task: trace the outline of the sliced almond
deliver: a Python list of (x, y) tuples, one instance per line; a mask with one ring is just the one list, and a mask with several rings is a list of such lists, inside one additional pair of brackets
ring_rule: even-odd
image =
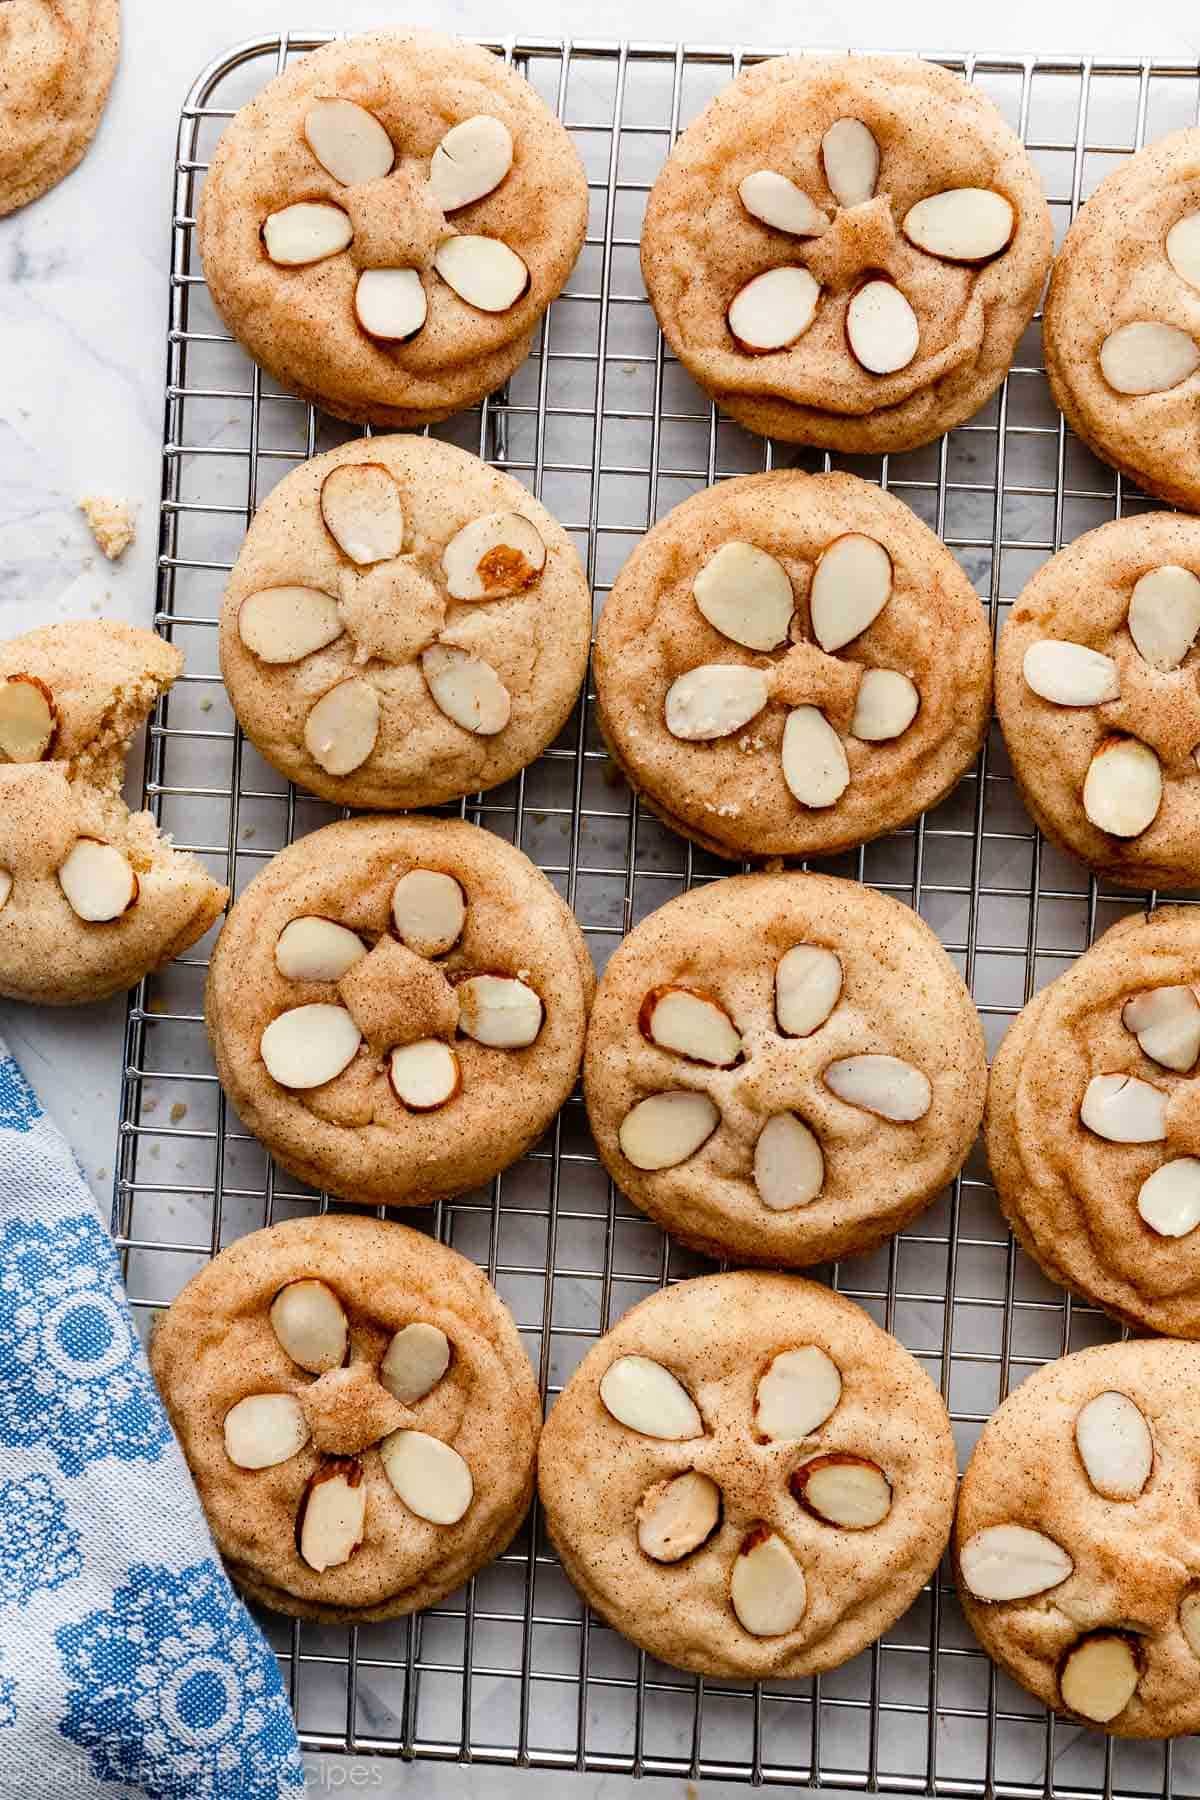
[(323, 98), (315, 101), (304, 118), (304, 135), (313, 153), (327, 172), (344, 185), (355, 185), (381, 178), (391, 171), (396, 157), (390, 137), (377, 118), (355, 102), (337, 98)]
[(994, 256), (1005, 248), (1011, 239), (1015, 224), (1014, 208), (1004, 196), (990, 189), (975, 187), (961, 187), (942, 191), (919, 202), (908, 211), (902, 223), (903, 234), (915, 245), (928, 253), (950, 261), (979, 262)]
[(304, 731), (305, 744), (313, 758), (329, 775), (342, 776), (361, 766), (373, 752), (378, 736), (380, 721), (380, 702), (374, 686), (363, 679), (346, 679), (328, 690), (309, 712)]
[(309, 1441), (310, 1433), (300, 1402), (292, 1395), (273, 1393), (248, 1396), (233, 1406), (225, 1417), (223, 1430), (226, 1455), (239, 1468), (254, 1470), (276, 1466), (290, 1459)]
[(1155, 321), (1135, 321), (1118, 328), (1105, 339), (1100, 350), (1100, 365), (1106, 381), (1116, 392), (1126, 395), (1143, 395), (1172, 389), (1192, 375), (1200, 363), (1200, 350), (1190, 335), (1176, 326)]
[(959, 1559), (961, 1577), (968, 1591), (980, 1600), (995, 1602), (1029, 1598), (1058, 1586), (1072, 1574), (1074, 1566), (1071, 1556), (1052, 1539), (1035, 1529), (1014, 1524), (1000, 1524), (977, 1531), (962, 1547)]
[(852, 207), (870, 200), (875, 193), (880, 163), (879, 147), (869, 128), (860, 119), (842, 118), (833, 123), (824, 134), (821, 143), (821, 155), (827, 182), (838, 203), (844, 207)]
[(932, 1103), (932, 1088), (924, 1073), (901, 1059), (888, 1055), (866, 1054), (839, 1060), (829, 1065), (824, 1072), (824, 1081), (833, 1093), (845, 1103), (869, 1111), (894, 1122), (912, 1122), (925, 1116)]
[(772, 1211), (788, 1210), (809, 1204), (820, 1194), (824, 1180), (824, 1161), (819, 1142), (807, 1125), (791, 1113), (779, 1113), (767, 1120), (756, 1142), (753, 1167), (754, 1180), (760, 1199)]
[(264, 246), (271, 261), (280, 266), (288, 267), (308, 265), (338, 253), (349, 245), (354, 235), (351, 220), (341, 208), (326, 202), (299, 202), (267, 216), (262, 229)]
[(860, 682), (849, 734), (863, 741), (880, 742), (892, 740), (903, 734), (916, 716), (920, 702), (918, 690), (912, 681), (901, 672), (884, 669), (867, 669)]
[(1023, 676), (1028, 687), (1041, 698), (1064, 706), (1091, 706), (1117, 698), (1120, 691), (1119, 670), (1113, 659), (1084, 645), (1068, 641), (1047, 639), (1035, 642), (1026, 650), (1023, 661)]
[(369, 336), (385, 342), (399, 342), (411, 338), (425, 325), (428, 311), (427, 295), (419, 272), (411, 268), (380, 268), (362, 271), (358, 279), (355, 294), (355, 309), (360, 325)]
[(727, 319), (730, 331), (742, 349), (754, 354), (765, 354), (786, 348), (798, 340), (813, 322), (821, 288), (808, 269), (795, 266), (782, 266), (765, 271), (744, 284), (729, 305)]
[(1137, 995), (1124, 1004), (1122, 1020), (1126, 1028), (1134, 1034), (1146, 1055), (1161, 1065), (1179, 1072), (1191, 1071), (1200, 1055), (1200, 1002), (1191, 986), (1164, 986)]
[(434, 265), (439, 275), (462, 300), (480, 310), (499, 314), (514, 305), (526, 291), (530, 280), (528, 267), (520, 257), (500, 240), (480, 235), (461, 235), (446, 239), (435, 252)]
[(698, 667), (679, 677), (671, 686), (665, 698), (664, 713), (668, 730), (680, 741), (712, 741), (736, 733), (763, 709), (769, 698), (767, 678), (762, 670), (736, 665), (709, 664)]
[(0, 868), (0, 910), (6, 905), (12, 893), (13, 877), (10, 871)]
[(326, 1464), (310, 1481), (299, 1518), (298, 1547), (302, 1559), (318, 1573), (345, 1564), (364, 1539), (367, 1493), (361, 1466), (355, 1459), (340, 1459)]
[(508, 129), (498, 118), (480, 113), (466, 119), (447, 132), (434, 152), (431, 163), (429, 181), (434, 199), (443, 212), (449, 213), (472, 203), (493, 191), (505, 178), (513, 162), (513, 139)]
[(717, 1526), (721, 1508), (720, 1489), (708, 1476), (696, 1470), (690, 1470), (673, 1478), (656, 1484), (643, 1495), (636, 1512), (638, 1543), (644, 1554), (659, 1563), (676, 1563), (706, 1542)]
[(72, 910), (85, 922), (110, 922), (119, 918), (133, 905), (139, 894), (139, 880), (127, 858), (116, 847), (91, 838), (79, 838), (58, 871), (59, 884)]
[(1162, 772), (1157, 756), (1147, 745), (1134, 738), (1110, 736), (1102, 742), (1092, 758), (1083, 784), (1082, 803), (1086, 817), (1099, 829), (1117, 837), (1133, 838), (1145, 831), (1157, 816), (1162, 799)]
[(893, 560), (883, 545), (871, 537), (857, 533), (847, 533), (828, 544), (818, 561), (812, 579), (810, 606), (813, 634), (822, 650), (831, 653), (844, 647), (869, 627), (889, 600), (893, 585)]
[(720, 1122), (719, 1110), (706, 1094), (680, 1090), (653, 1095), (636, 1104), (624, 1118), (618, 1133), (621, 1152), (634, 1167), (646, 1171), (658, 1171), (676, 1166), (694, 1155), (715, 1131)]
[(471, 977), (459, 984), (456, 990), (460, 1006), (459, 1025), (465, 1034), (482, 1045), (508, 1050), (529, 1047), (539, 1035), (544, 1017), (544, 1007), (539, 995), (525, 982), (516, 978), (485, 974)]
[(919, 325), (915, 312), (903, 292), (892, 281), (876, 278), (864, 283), (851, 298), (846, 315), (846, 334), (851, 349), (858, 362), (870, 373), (882, 375), (899, 371), (912, 363), (919, 345)]
[(1180, 1604), (1179, 1613), (1181, 1629), (1189, 1647), (1196, 1656), (1200, 1658), (1200, 1590), (1193, 1590), (1184, 1596)]
[(464, 929), (466, 917), (466, 900), (460, 884), (450, 875), (435, 870), (413, 869), (399, 879), (393, 892), (391, 908), (394, 927), (402, 942), (417, 954), (429, 958), (443, 955), (457, 943)]
[(426, 1038), (392, 1050), (389, 1061), (389, 1080), (398, 1100), (412, 1111), (432, 1111), (448, 1103), (461, 1089), (461, 1074), (457, 1058), (451, 1048), (441, 1040)]
[(286, 979), (298, 981), (336, 982), (368, 952), (358, 935), (345, 927), (323, 917), (303, 917), (291, 921), (279, 936), (275, 950), (275, 962), (280, 974)]
[(692, 590), (698, 608), (707, 621), (727, 638), (749, 649), (766, 652), (775, 649), (786, 641), (795, 604), (791, 580), (779, 560), (748, 542), (729, 541), (710, 557), (696, 575)]
[(1183, 1237), (1200, 1225), (1200, 1158), (1180, 1157), (1163, 1164), (1148, 1177), (1139, 1190), (1137, 1205), (1140, 1216), (1149, 1227), (1161, 1236), (1174, 1238)]
[(852, 1530), (869, 1529), (881, 1523), (892, 1507), (892, 1488), (882, 1470), (867, 1458), (840, 1452), (814, 1457), (796, 1469), (790, 1477), (789, 1486), (798, 1503), (817, 1517), (840, 1528)]
[(611, 1363), (599, 1383), (599, 1398), (606, 1409), (617, 1422), (642, 1435), (661, 1440), (682, 1441), (703, 1435), (703, 1421), (694, 1401), (677, 1378), (659, 1362), (640, 1355), (625, 1355)]
[(1078, 1452), (1092, 1486), (1101, 1496), (1114, 1501), (1132, 1501), (1141, 1494), (1150, 1476), (1153, 1462), (1153, 1444), (1149, 1426), (1138, 1406), (1126, 1394), (1110, 1390), (1096, 1396), (1081, 1409), (1076, 1418), (1075, 1435)]
[(1135, 1077), (1118, 1074), (1094, 1076), (1089, 1082), (1080, 1107), (1081, 1122), (1098, 1136), (1116, 1143), (1143, 1143), (1160, 1141), (1165, 1138), (1167, 1096), (1152, 1085)]
[(361, 1041), (359, 1029), (347, 1009), (333, 1004), (313, 1004), (292, 1009), (281, 1014), (266, 1027), (260, 1041), (260, 1054), (269, 1074), (279, 1085), (302, 1092), (321, 1086), (341, 1073), (355, 1057)]
[(480, 736), (496, 735), (507, 726), (511, 713), (511, 695), (490, 664), (457, 647), (435, 644), (422, 653), (422, 670), (433, 700), (443, 714), (464, 729)]
[(495, 512), (476, 518), (456, 533), (443, 550), (442, 566), (450, 596), (464, 601), (478, 601), (510, 596), (523, 591), (540, 578), (546, 563), (546, 545), (535, 525), (521, 513)]
[(794, 1629), (805, 1612), (807, 1597), (805, 1577), (789, 1548), (779, 1536), (761, 1525), (745, 1537), (735, 1560), (732, 1573), (730, 1596), (732, 1608), (743, 1629), (757, 1637), (780, 1636)]
[(1179, 667), (1191, 650), (1200, 631), (1200, 580), (1191, 570), (1175, 565), (1162, 565), (1143, 574), (1133, 588), (1128, 615), (1128, 627), (1134, 643), (1143, 659), (1153, 668), (1165, 672)]
[(814, 809), (834, 805), (850, 782), (849, 767), (841, 740), (817, 707), (806, 705), (792, 709), (786, 721), (781, 749), (782, 771), (789, 790), (802, 805)]
[(1176, 222), (1168, 233), (1165, 244), (1166, 256), (1171, 266), (1179, 277), (1194, 288), (1200, 289), (1200, 211), (1185, 216)]
[(775, 1011), (780, 1031), (791, 1036), (803, 1037), (810, 1035), (824, 1023), (838, 1003), (843, 985), (843, 972), (840, 960), (834, 952), (822, 947), (800, 944), (785, 952), (776, 967), (775, 986)]
[(1068, 1653), (1062, 1665), (1059, 1684), (1063, 1704), (1072, 1712), (1095, 1723), (1106, 1724), (1115, 1719), (1127, 1706), (1136, 1691), (1140, 1675), (1139, 1661), (1131, 1641), (1126, 1635), (1115, 1632), (1098, 1632), (1083, 1639)]
[(284, 1353), (300, 1367), (313, 1374), (321, 1374), (341, 1367), (345, 1364), (349, 1341), (348, 1321), (340, 1300), (327, 1284), (315, 1278), (304, 1278), (285, 1285), (274, 1298), (269, 1313), (271, 1327)]
[(322, 484), (320, 502), (323, 521), (339, 547), (356, 565), (367, 566), (399, 556), (403, 547), (404, 517), (399, 487), (389, 470), (381, 464), (357, 462), (342, 465), (331, 471)]
[(794, 181), (774, 171), (759, 170), (743, 178), (738, 187), (739, 197), (747, 212), (770, 227), (798, 236), (814, 236), (826, 231), (830, 222), (828, 217)]
[(250, 595), (242, 602), (237, 615), (238, 633), (244, 645), (262, 661), (271, 664), (292, 664), (337, 640), (344, 630), (336, 599), (321, 591), (301, 586), (279, 586)]
[(451, 1352), (449, 1340), (440, 1328), (424, 1322), (413, 1322), (394, 1334), (380, 1365), (379, 1380), (389, 1393), (406, 1405), (414, 1405), (422, 1399), (441, 1381), (450, 1364)]
[(708, 996), (685, 988), (668, 986), (652, 990), (644, 999), (639, 1014), (639, 1028), (648, 1039), (665, 1049), (714, 1067), (727, 1068), (736, 1062), (742, 1050), (741, 1037), (725, 1010)]
[(824, 1350), (815, 1345), (806, 1345), (777, 1354), (759, 1381), (755, 1399), (755, 1423), (758, 1434), (769, 1440), (801, 1440), (815, 1432), (834, 1412), (840, 1401), (842, 1382), (838, 1367)]
[(452, 1446), (435, 1437), (419, 1431), (402, 1429), (387, 1436), (380, 1445), (380, 1456), (387, 1479), (403, 1503), (418, 1517), (432, 1524), (447, 1526), (457, 1523), (467, 1512), (474, 1495), (473, 1478), (468, 1464)]
[(18, 673), (0, 682), (0, 763), (37, 763), (46, 757), (53, 742), (57, 726), (57, 712), (49, 688), (36, 677)]

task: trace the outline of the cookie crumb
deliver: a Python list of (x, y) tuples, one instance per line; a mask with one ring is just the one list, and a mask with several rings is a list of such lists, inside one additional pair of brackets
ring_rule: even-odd
[(159, 1103), (157, 1097), (151, 1096), (145, 1099), (142, 1108), (143, 1115), (149, 1115), (154, 1113), (157, 1109)]
[(110, 561), (118, 559), (134, 540), (136, 531), (131, 508), (126, 502), (91, 494), (81, 499), (79, 504), (99, 548)]
[(178, 1124), (187, 1116), (188, 1110), (187, 1104), (182, 1102), (176, 1102), (172, 1104), (169, 1117), (172, 1124)]

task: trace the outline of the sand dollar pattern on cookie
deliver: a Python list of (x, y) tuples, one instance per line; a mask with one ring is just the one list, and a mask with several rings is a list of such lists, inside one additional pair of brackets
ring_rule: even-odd
[(721, 93), (679, 140), (650, 198), (642, 264), (663, 331), (688, 368), (724, 408), (753, 428), (789, 439), (857, 450), (901, 449), (926, 441), (973, 411), (999, 381), (1038, 296), (1052, 246), (1046, 203), (1024, 149), (989, 102), (954, 76), (908, 59), (775, 59), (746, 72)]
[(955, 1534), (957, 1584), (967, 1618), (984, 1646), (1014, 1678), (1054, 1709), (1121, 1736), (1155, 1738), (1195, 1731), (1200, 1722), (1196, 1672), (1200, 1656), (1200, 1587), (1192, 1551), (1200, 1350), (1195, 1344), (1136, 1341), (1093, 1347), (1050, 1364), (1026, 1379), (985, 1426), (963, 1478)]
[(1019, 1238), (1052, 1277), (1145, 1328), (1186, 1337), (1200, 1329), (1200, 1003), (1200, 924), (1186, 908), (1170, 907), (1114, 925), (1074, 966), (1035, 997), (1013, 1025), (996, 1060), (988, 1103), (987, 1142), (1001, 1200)]
[(402, 1205), (422, 1204), (489, 1178), (528, 1148), (569, 1093), (579, 1064), (593, 977), (578, 925), (550, 885), (517, 850), (463, 822), (411, 818), (355, 821), (328, 827), (282, 852), (238, 901), (214, 958), (206, 1007), (219, 1070), (240, 1114), (286, 1166), (348, 1198)]
[(948, 1533), (954, 1486), (954, 1455), (944, 1408), (932, 1385), (903, 1349), (847, 1302), (795, 1277), (740, 1272), (683, 1283), (636, 1306), (584, 1359), (550, 1414), (542, 1445), (540, 1484), (548, 1525), (567, 1572), (590, 1603), (634, 1641), (670, 1663), (711, 1674), (792, 1676), (837, 1666), (899, 1616), (933, 1568)]
[(1084, 535), (1044, 565), (1019, 597), (1002, 632), (997, 655), (997, 706), (1017, 778), (1035, 819), (1047, 834), (1122, 885), (1176, 887), (1200, 881), (1197, 829), (1200, 824), (1200, 693), (1196, 641), (1200, 628), (1200, 527), (1194, 519), (1143, 513), (1113, 522)]
[(975, 753), (986, 722), (991, 656), (983, 612), (965, 578), (943, 548), (906, 508), (855, 477), (787, 471), (725, 482), (680, 504), (645, 538), (621, 572), (600, 619), (596, 660), (598, 705), (605, 734), (625, 772), (668, 822), (723, 854), (806, 854), (844, 848), (896, 825), (941, 796)]
[(909, 908), (856, 884), (802, 873), (737, 876), (682, 895), (642, 921), (609, 962), (593, 1010), (585, 1062), (585, 1095), (597, 1146), (617, 1185), (670, 1231), (715, 1255), (800, 1267), (863, 1249), (904, 1226), (955, 1173), (970, 1148), (982, 1114), (986, 1076), (982, 1035), (966, 990), (939, 943)]
[(584, 673), (591, 617), (586, 581), (567, 534), (520, 485), (460, 451), (430, 439), (381, 437), (327, 454), (293, 473), (261, 508), (231, 579), (222, 619), (222, 666), (239, 719), (266, 756), (288, 775), (329, 798), (376, 806), (429, 805), (508, 778), (540, 751), (562, 725)]

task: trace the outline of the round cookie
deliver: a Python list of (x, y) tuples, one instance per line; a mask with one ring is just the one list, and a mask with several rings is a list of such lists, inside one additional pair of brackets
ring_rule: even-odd
[(1097, 454), (1151, 493), (1194, 511), (1200, 510), (1200, 458), (1194, 419), (1200, 391), (1200, 127), (1175, 132), (1127, 159), (1103, 180), (1075, 218), (1056, 260), (1044, 310), (1043, 343), (1046, 368), (1054, 398), (1074, 432)]
[(333, 802), (361, 808), (402, 809), (435, 805), (509, 780), (551, 743), (569, 717), (587, 667), (592, 605), (582, 565), (566, 532), (521, 484), (466, 452), (428, 437), (389, 436), (351, 442), (302, 464), (276, 487), (254, 517), (226, 590), (220, 625), (220, 667), (241, 726), (264, 757), (289, 779)]
[(1142, 1340), (1096, 1346), (1053, 1362), (1026, 1378), (985, 1426), (962, 1479), (955, 1529), (956, 1576), (960, 1601), (979, 1642), (1009, 1675), (1054, 1710), (1126, 1738), (1161, 1738), (1200, 1730), (1200, 1558), (1197, 1529), (1196, 1473), (1200, 1459), (1200, 1345)]
[(238, 113), (220, 140), (200, 198), (198, 244), (209, 291), (230, 332), (282, 385), (338, 417), (402, 429), (444, 418), (497, 389), (526, 357), (541, 317), (567, 280), (584, 241), (588, 211), (586, 175), (570, 137), (523, 78), (487, 50), (430, 32), (376, 33), (330, 44), (292, 64)]
[(1200, 1336), (1200, 1005), (1193, 988), (1200, 979), (1200, 919), (1191, 908), (1169, 907), (1119, 920), (1070, 969), (1037, 994), (1013, 1023), (992, 1065), (985, 1124), (988, 1155), (1002, 1206), (1018, 1239), (1050, 1277), (1141, 1328), (1176, 1336)]
[(229, 895), (196, 856), (173, 849), (149, 812), (131, 814), (121, 795), (130, 740), (183, 669), (183, 654), (154, 633), (116, 621), (86, 619), (45, 626), (0, 645), (0, 995), (41, 1005), (71, 1005), (104, 999), (132, 985), (197, 942), (221, 914)]
[(619, 1188), (674, 1235), (715, 1258), (805, 1267), (867, 1249), (908, 1224), (957, 1173), (977, 1136), (988, 1072), (979, 1018), (960, 977), (934, 934), (909, 907), (860, 884), (815, 874), (773, 873), (731, 877), (684, 893), (647, 917), (616, 950), (599, 985), (588, 1034), (583, 1086), (598, 1151)]
[(464, 821), (411, 818), (353, 820), (327, 826), (278, 853), (236, 901), (213, 956), (206, 994), (206, 1017), (219, 1077), (239, 1116), (284, 1167), (311, 1184), (364, 1204), (423, 1205), (487, 1181), (522, 1155), (541, 1135), (569, 1096), (579, 1069), (595, 974), (574, 916), (538, 869), (508, 843)]
[(120, 0), (9, 0), (0, 7), (0, 68), (3, 72), (3, 102), (0, 106), (0, 218), (42, 196), (80, 163), (98, 128), (118, 62), (120, 43)]
[(222, 1556), (239, 1587), (260, 1604), (300, 1617), (346, 1623), (393, 1618), (435, 1604), (507, 1548), (532, 1499), (541, 1410), (537, 1383), (511, 1313), (479, 1270), (458, 1253), (402, 1225), (329, 1214), (280, 1224), (241, 1238), (195, 1275), (155, 1327), (150, 1362)]
[(991, 643), (985, 610), (952, 554), (903, 503), (854, 476), (788, 470), (731, 479), (686, 499), (641, 540), (621, 571), (600, 617), (594, 661), (598, 718), (612, 754), (652, 811), (675, 829), (725, 858), (831, 855), (905, 824), (944, 798), (980, 749), (991, 713)]
[(732, 418), (764, 435), (856, 453), (889, 453), (923, 445), (975, 413), (1000, 384), (1041, 294), (1052, 251), (1051, 223), (1042, 188), (1023, 146), (987, 97), (944, 69), (911, 58), (804, 57), (769, 60), (748, 70), (718, 95), (679, 139), (651, 192), (642, 239), (642, 265), (647, 288), (666, 341), (693, 377)]
[(1200, 520), (1150, 512), (1117, 520), (1087, 533), (1041, 566), (1013, 607), (996, 649), (996, 704), (1012, 765), (1029, 811), (1042, 832), (1114, 883), (1137, 888), (1195, 886), (1200, 880), (1200, 653), (1194, 644), (1200, 627)]
[(669, 1664), (707, 1675), (745, 1679), (802, 1677), (837, 1667), (874, 1641), (905, 1611), (933, 1572), (948, 1540), (955, 1495), (955, 1450), (944, 1403), (917, 1361), (857, 1306), (817, 1284), (778, 1273), (740, 1272), (682, 1282), (636, 1305), (588, 1353), (550, 1412), (539, 1452), (539, 1492), (548, 1528), (567, 1575), (590, 1606), (634, 1643)]

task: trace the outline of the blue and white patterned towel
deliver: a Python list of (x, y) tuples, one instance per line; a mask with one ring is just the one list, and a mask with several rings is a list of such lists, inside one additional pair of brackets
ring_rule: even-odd
[(151, 1377), (125, 1298), (116, 1255), (72, 1156), (0, 1040), (0, 1795), (70, 1794), (73, 1800), (267, 1800), (303, 1793), (305, 1782), (294, 1727), (274, 1656), (227, 1581)]

